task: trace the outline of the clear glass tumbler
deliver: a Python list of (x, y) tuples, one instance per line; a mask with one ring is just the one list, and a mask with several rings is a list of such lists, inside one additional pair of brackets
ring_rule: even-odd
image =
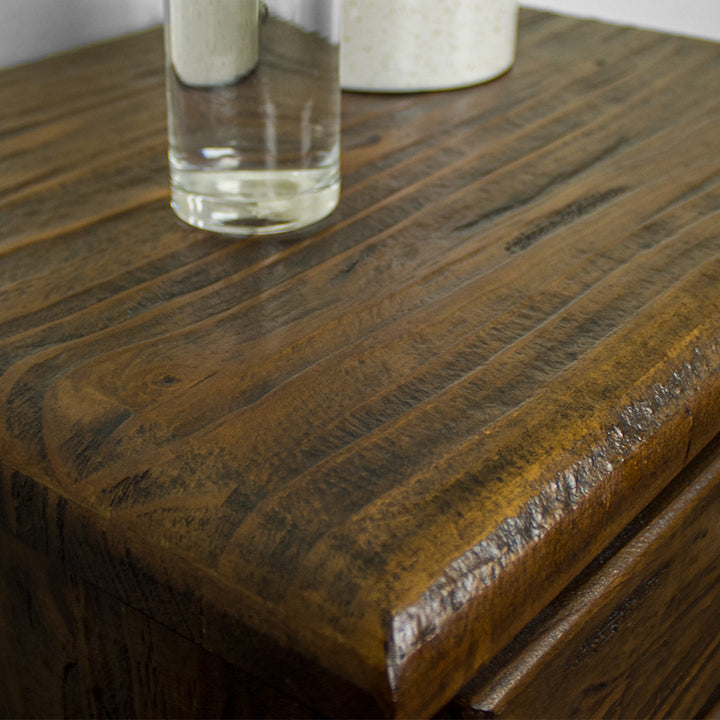
[(338, 203), (340, 188), (340, 129), (339, 50), (342, 0), (165, 0), (165, 37), (170, 174), (173, 210), (187, 223), (218, 232), (243, 235), (276, 233), (308, 225), (330, 214)]

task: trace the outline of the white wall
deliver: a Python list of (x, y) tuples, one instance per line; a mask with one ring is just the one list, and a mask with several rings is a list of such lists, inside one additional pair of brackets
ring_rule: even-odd
[(581, 17), (594, 18), (617, 23), (642, 27), (678, 34), (720, 41), (720, 0), (520, 0), (522, 5)]
[[(163, 0), (0, 0), (0, 67), (21, 63), (78, 45), (147, 27), (162, 21)], [(595, 17), (606, 20), (706, 38), (720, 41), (720, 0), (520, 0), (523, 5), (586, 17)]]
[(79, 45), (148, 27), (163, 20), (163, 0), (0, 0), (0, 68), (22, 63)]

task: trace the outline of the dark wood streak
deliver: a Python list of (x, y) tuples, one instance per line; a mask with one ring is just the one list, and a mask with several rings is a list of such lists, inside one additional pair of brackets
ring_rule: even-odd
[(510, 253), (519, 252), (525, 250), (544, 236), (561, 227), (577, 220), (587, 213), (593, 210), (623, 194), (628, 189), (621, 187), (615, 187), (601, 193), (593, 194), (574, 202), (540, 222), (530, 229), (523, 232), (507, 243), (505, 247)]
[[(185, 227), (168, 210), (162, 44), (157, 30), (0, 73), (0, 256), (0, 530), (88, 585), (87, 601), (110, 618), (121, 604), (179, 636), (178, 651), (219, 668), (238, 664), (328, 715), (432, 715), (559, 593), (720, 431), (719, 162), (717, 125), (720, 55), (717, 45), (527, 11), (522, 13), (518, 60), (511, 72), (484, 87), (409, 96), (343, 96), (344, 190), (339, 210), (317, 226), (276, 238), (232, 240)], [(628, 618), (664, 583), (660, 570), (616, 611)], [(88, 669), (68, 655), (59, 673), (68, 687), (86, 681)], [(613, 612), (587, 641), (590, 653), (612, 643)], [(64, 595), (75, 581), (57, 580)]]

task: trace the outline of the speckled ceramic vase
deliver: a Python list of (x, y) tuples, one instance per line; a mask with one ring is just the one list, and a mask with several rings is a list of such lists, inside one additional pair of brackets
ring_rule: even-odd
[(413, 92), (456, 88), (484, 82), (500, 75), (511, 67), (515, 56), (517, 29), (518, 0), (343, 0), (343, 36), (341, 50), (341, 84), (344, 89), (375, 92)]

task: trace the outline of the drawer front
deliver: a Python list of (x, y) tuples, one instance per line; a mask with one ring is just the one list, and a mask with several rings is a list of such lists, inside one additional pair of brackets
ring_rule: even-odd
[(506, 718), (691, 717), (701, 711), (720, 681), (720, 444), (716, 439), (631, 525), (589, 569), (466, 687), (457, 700), (465, 716)]

